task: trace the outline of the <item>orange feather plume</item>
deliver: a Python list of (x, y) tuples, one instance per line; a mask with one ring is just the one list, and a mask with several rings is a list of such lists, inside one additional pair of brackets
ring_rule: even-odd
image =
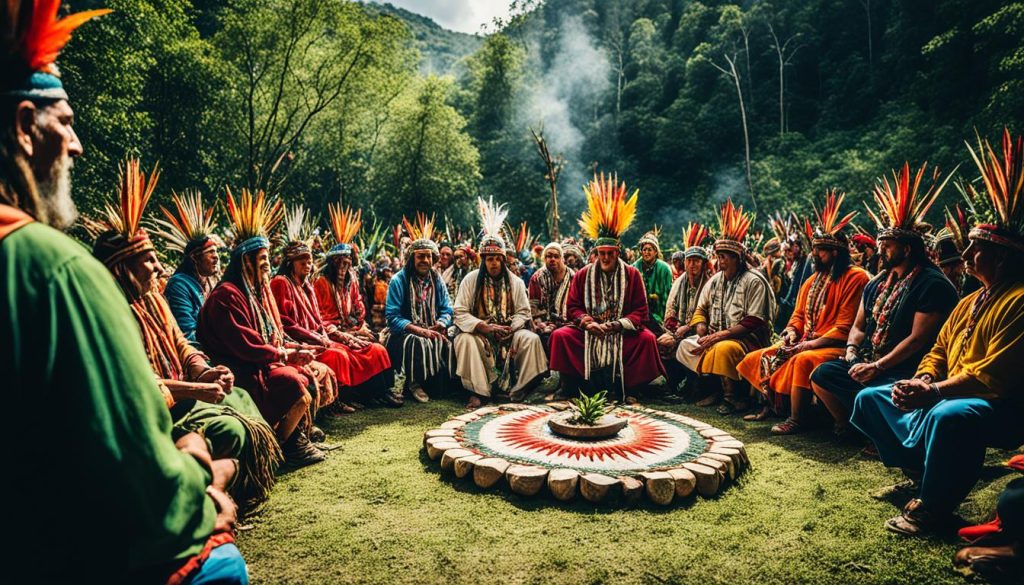
[(980, 172), (985, 192), (980, 196), (971, 185), (967, 187), (968, 193), (981, 220), (1018, 234), (1024, 234), (1024, 137), (1019, 136), (1014, 140), (1008, 128), (1004, 128), (1001, 145), (1001, 157), (986, 139), (977, 138), (977, 151), (968, 144), (970, 153)]
[(429, 220), (424, 213), (416, 212), (415, 223), (411, 223), (403, 214), (402, 222), (407, 232), (414, 241), (422, 239), (432, 240), (435, 234), (435, 215), (430, 215)]
[(816, 206), (813, 206), (819, 225), (824, 233), (835, 236), (857, 215), (856, 211), (850, 213), (844, 216), (840, 217), (840, 208), (845, 198), (845, 193), (830, 188), (826, 193), (826, 202), (820, 213)]
[(594, 179), (585, 186), (584, 191), (588, 206), (579, 222), (585, 234), (592, 239), (603, 237), (619, 238), (628, 228), (634, 219), (639, 189), (635, 190), (629, 199), (626, 198), (627, 190), (624, 182), (619, 182), (616, 175), (606, 175), (602, 172), (600, 176), (594, 174)]
[(226, 187), (226, 203), (227, 211), (237, 243), (259, 236), (266, 237), (284, 217), (284, 210), (282, 202), (275, 198), (269, 199), (263, 190), (257, 190), (255, 194), (245, 187), (241, 190), (239, 199), (236, 201), (230, 189)]
[(8, 23), (13, 24), (16, 30), (4, 32), (16, 40), (21, 59), (30, 71), (37, 71), (57, 75), (57, 70), (54, 64), (60, 52), (70, 40), (75, 29), (93, 18), (110, 13), (111, 9), (100, 9), (84, 11), (58, 19), (57, 14), (62, 0), (7, 0), (6, 4)]
[(140, 161), (136, 158), (129, 158), (119, 167), (119, 176), (118, 199), (116, 204), (108, 203), (105, 207), (105, 213), (110, 227), (123, 235), (127, 240), (135, 236), (139, 228), (143, 212), (159, 179), (160, 173), (158, 163), (154, 166), (148, 178), (141, 169)]
[(708, 239), (710, 235), (709, 230), (704, 226), (699, 223), (690, 222), (684, 230), (683, 233), (683, 242), (687, 248), (698, 247), (702, 245), (704, 241)]
[(939, 184), (940, 175), (937, 168), (932, 175), (932, 184), (923, 195), (919, 195), (922, 180), (928, 163), (923, 164), (911, 180), (910, 164), (905, 162), (904, 166), (898, 171), (893, 170), (893, 184), (885, 177), (880, 178), (873, 191), (874, 199), (879, 211), (877, 216), (869, 207), (868, 214), (880, 229), (886, 228), (904, 230), (912, 230), (916, 224), (924, 221), (924, 217), (948, 182), (952, 174)]
[(753, 214), (744, 212), (742, 205), (738, 206), (734, 206), (730, 197), (721, 208), (718, 218), (719, 222), (719, 232), (718, 237), (722, 239), (733, 240), (739, 242), (743, 242), (753, 220)]
[(165, 218), (151, 220), (157, 227), (152, 230), (154, 234), (163, 238), (167, 243), (168, 249), (179, 252), (183, 252), (188, 243), (196, 238), (211, 234), (214, 228), (213, 215), (215, 210), (214, 206), (205, 207), (203, 203), (201, 193), (197, 191), (186, 191), (182, 194), (172, 193), (172, 202), (175, 208), (174, 212), (163, 206), (159, 207)]
[(344, 243), (349, 244), (354, 242), (356, 236), (361, 228), (361, 210), (352, 210), (346, 207), (344, 208), (339, 204), (329, 204), (328, 207), (331, 229), (337, 243)]

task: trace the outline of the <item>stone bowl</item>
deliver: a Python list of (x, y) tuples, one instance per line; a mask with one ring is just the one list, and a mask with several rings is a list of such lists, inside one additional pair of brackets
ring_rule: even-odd
[(560, 436), (582, 440), (597, 440), (613, 437), (628, 425), (628, 419), (608, 414), (599, 419), (595, 425), (584, 425), (572, 423), (568, 420), (575, 416), (575, 412), (570, 410), (549, 418), (547, 423), (551, 431)]

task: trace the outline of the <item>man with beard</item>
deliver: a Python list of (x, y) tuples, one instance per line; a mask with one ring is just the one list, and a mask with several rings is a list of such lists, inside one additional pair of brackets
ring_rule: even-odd
[(878, 273), (880, 264), (880, 258), (878, 254), (878, 244), (874, 238), (867, 234), (858, 233), (852, 236), (851, 241), (852, 246), (860, 255), (860, 261), (859, 265), (873, 275)]
[(857, 213), (851, 213), (841, 218), (839, 209), (845, 196), (829, 190), (812, 239), (815, 275), (801, 287), (794, 312), (782, 334), (782, 341), (768, 348), (748, 353), (738, 367), (738, 372), (765, 396), (766, 404), (760, 413), (749, 415), (749, 420), (762, 420), (772, 413), (790, 412), (785, 421), (772, 427), (772, 433), (781, 435), (800, 432), (802, 408), (805, 396), (810, 389), (810, 374), (819, 364), (845, 355), (843, 347), (849, 335), (864, 287), (870, 277), (862, 268), (851, 266), (848, 242), (843, 229)]
[(510, 394), (510, 400), (521, 401), (547, 372), (548, 366), (544, 348), (538, 335), (526, 328), (530, 321), (530, 306), (525, 286), (520, 278), (510, 272), (505, 265), (505, 243), (499, 234), (508, 211), (478, 197), (478, 207), (483, 226), (479, 250), (483, 266), (467, 275), (460, 286), (454, 305), (454, 323), (458, 331), (453, 340), (457, 363), (456, 373), (461, 379), (463, 387), (471, 393), (466, 409), (475, 409), (491, 396), (493, 384), (497, 378), (499, 389)]
[(701, 292), (710, 275), (710, 264), (707, 252), (703, 245), (709, 234), (707, 228), (698, 223), (690, 223), (683, 234), (685, 249), (678, 253), (683, 256), (683, 272), (674, 282), (667, 298), (664, 326), (665, 330), (658, 339), (659, 348), (668, 376), (668, 391), (672, 395), (688, 372), (675, 358), (676, 351), (681, 341), (690, 336), (692, 328), (691, 324)]
[(943, 326), (931, 351), (921, 360), (914, 377), (862, 390), (855, 400), (851, 423), (874, 443), (885, 466), (901, 468), (910, 480), (891, 488), (911, 498), (901, 514), (885, 522), (887, 529), (908, 536), (931, 535), (953, 526), (955, 511), (981, 475), (988, 446), (1016, 450), (1024, 443), (1024, 404), (1020, 382), (1021, 357), (1024, 353), (1024, 155), (1024, 138), (1012, 139), (1009, 130), (1004, 130), (1000, 155), (985, 141), (970, 152), (981, 173), (982, 193), (967, 189), (978, 222), (969, 233), (970, 244), (964, 253), (968, 270), (982, 282), (982, 288), (961, 300)]
[(140, 170), (138, 160), (131, 159), (121, 168), (119, 204), (108, 205), (107, 229), (96, 238), (92, 254), (108, 267), (129, 303), (141, 333), (146, 353), (172, 415), (177, 436), (199, 431), (207, 442), (213, 459), (238, 459), (241, 465), (230, 495), (243, 502), (243, 509), (251, 511), (267, 500), (281, 454), (273, 433), (246, 392), (239, 388), (233, 388), (234, 376), (226, 366), (211, 366), (207, 357), (190, 345), (174, 321), (167, 303), (158, 291), (158, 279), (164, 273), (149, 236), (138, 224), (159, 176), (155, 167), (148, 180)]
[(182, 259), (174, 274), (168, 279), (164, 292), (170, 310), (183, 334), (190, 343), (197, 344), (196, 331), (199, 313), (207, 295), (213, 290), (220, 267), (219, 250), (225, 246), (220, 238), (212, 233), (213, 225), (212, 219), (214, 207), (205, 208), (198, 191), (180, 196), (176, 194), (172, 196), (176, 212), (161, 207), (165, 219), (153, 220), (161, 229), (153, 232), (166, 240), (168, 250), (182, 254)]
[(551, 242), (542, 250), (544, 265), (531, 278), (528, 293), (534, 329), (541, 338), (545, 348), (549, 348), (549, 337), (554, 330), (569, 323), (566, 317), (568, 294), (574, 271), (566, 266), (563, 260), (562, 246), (556, 242)]
[(584, 188), (589, 207), (579, 222), (585, 234), (596, 241), (597, 262), (586, 266), (575, 274), (571, 283), (567, 305), (567, 317), (575, 326), (556, 329), (551, 335), (550, 368), (559, 372), (563, 383), (562, 394), (571, 396), (586, 382), (588, 394), (594, 391), (594, 376), (600, 371), (607, 371), (612, 384), (618, 382), (623, 401), (628, 393), (639, 389), (665, 373), (658, 353), (656, 336), (643, 326), (649, 317), (642, 277), (637, 269), (620, 260), (620, 236), (629, 226), (634, 216), (638, 192), (626, 200), (626, 187), (613, 176), (605, 177), (602, 173)]
[(438, 252), (437, 245), (432, 241), (434, 221), (417, 212), (417, 222), (414, 226), (403, 217), (403, 222), (412, 239), (404, 268), (398, 271), (389, 283), (385, 312), (387, 327), (382, 336), (382, 342), (387, 348), (392, 364), (399, 364), (405, 377), (404, 386), (416, 401), (423, 403), (430, 399), (423, 386), (432, 382), (446, 383), (455, 373), (455, 356), (446, 332), (452, 321), (453, 312), (447, 288), (433, 268)]
[[(57, 231), (71, 225), (77, 212), (70, 196), (72, 159), (83, 152), (73, 127), (74, 115), (53, 61), (78, 25), (108, 10), (88, 11), (57, 21), (58, 4), (24, 0), (4, 3), (0, 9), (0, 70), (0, 244), (0, 288), (4, 305), (0, 322), (0, 358), (5, 390), (19, 397), (35, 397), (48, 402), (47, 423), (69, 438), (59, 465), (30, 447), (9, 450), (6, 490), (14, 503), (6, 513), (6, 525), (18, 535), (6, 544), (7, 578), (16, 582), (70, 582), (92, 574), (114, 582), (165, 581), (172, 576), (199, 579), (219, 574), (225, 583), (247, 582), (245, 564), (233, 543), (236, 507), (225, 491), (234, 466), (212, 461), (204, 440), (193, 432), (172, 441), (172, 421), (145, 354), (132, 313), (106, 268), (74, 241)], [(6, 432), (13, 437), (33, 437), (39, 434), (39, 417), (15, 416), (6, 421)]]
[(453, 253), (453, 262), (441, 273), (441, 277), (446, 287), (451, 298), (455, 297), (458, 287), (467, 274), (473, 269), (473, 266), (475, 253), (469, 245), (456, 249)]
[[(351, 268), (352, 249), (348, 243), (338, 243), (327, 254), (325, 270), (329, 277), (321, 277), (317, 282), (317, 289), (324, 292), (317, 294), (310, 279), (313, 263), (312, 253), (301, 234), (306, 215), (305, 210), (300, 205), (289, 214), (285, 229), (289, 241), (283, 252), (283, 260), (270, 286), (281, 315), (284, 332), (292, 339), (316, 348), (317, 361), (326, 364), (335, 374), (339, 387), (345, 389), (346, 397), (334, 405), (334, 413), (350, 413), (355, 409), (344, 401), (373, 399), (388, 406), (401, 406), (402, 401), (391, 392), (394, 380), (393, 371), (385, 348), (375, 341), (362, 319), (364, 311), (355, 276)], [(344, 242), (353, 237), (361, 224), (358, 216), (330, 205), (329, 210), (337, 242)]]
[(722, 414), (745, 411), (749, 406), (749, 389), (743, 384), (737, 368), (746, 353), (769, 344), (772, 324), (777, 310), (768, 282), (761, 273), (750, 268), (744, 259), (746, 255), (745, 238), (753, 217), (728, 199), (719, 212), (720, 232), (713, 243), (719, 270), (710, 277), (699, 293), (689, 323), (689, 334), (679, 342), (675, 354), (675, 359), (693, 373), (710, 378), (713, 389), (709, 395), (698, 402), (698, 406), (707, 407), (722, 402), (717, 410)]
[(658, 239), (660, 230), (656, 229), (648, 232), (641, 237), (638, 243), (641, 257), (633, 264), (642, 274), (648, 301), (649, 320), (647, 325), (656, 336), (663, 331), (663, 323), (665, 307), (665, 300), (672, 286), (671, 268), (661, 258), (661, 252)]
[(811, 389), (834, 418), (836, 437), (849, 435), (848, 421), (856, 394), (867, 386), (889, 384), (912, 376), (918, 364), (932, 345), (942, 325), (958, 299), (952, 284), (928, 258), (924, 235), (917, 228), (944, 185), (934, 184), (923, 197), (919, 198), (916, 188), (919, 183), (910, 181), (909, 166), (905, 165), (892, 185), (884, 176), (875, 186), (875, 199), (880, 212), (875, 218), (879, 226), (877, 241), (881, 272), (865, 286), (861, 302), (847, 340), (845, 358), (824, 362), (811, 373)]
[(280, 201), (269, 202), (261, 190), (254, 196), (244, 188), (237, 205), (231, 191), (227, 191), (227, 207), (237, 242), (222, 280), (209, 296), (200, 313), (197, 335), (204, 348), (217, 362), (227, 364), (242, 385), (248, 388), (263, 416), (273, 427), (282, 446), (287, 464), (296, 468), (325, 460), (325, 454), (310, 443), (307, 432), (313, 429), (309, 414), (315, 395), (333, 399), (332, 382), (323, 372), (328, 369), (322, 364), (314, 365), (312, 353), (295, 345), (286, 338), (270, 285), (269, 241), (264, 235), (283, 218)]

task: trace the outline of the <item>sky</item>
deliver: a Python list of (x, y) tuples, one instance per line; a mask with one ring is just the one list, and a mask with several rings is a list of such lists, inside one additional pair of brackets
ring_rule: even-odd
[(387, 2), (415, 13), (429, 17), (445, 28), (452, 30), (471, 34), (480, 32), (481, 24), (490, 24), (495, 16), (506, 17), (509, 11), (509, 0), (375, 0), (382, 3)]

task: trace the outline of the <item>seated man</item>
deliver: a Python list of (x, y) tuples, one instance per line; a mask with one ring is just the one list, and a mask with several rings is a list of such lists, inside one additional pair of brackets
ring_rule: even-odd
[(505, 265), (505, 243), (499, 234), (507, 212), (491, 203), (478, 199), (484, 229), (479, 248), (484, 266), (469, 273), (460, 285), (454, 305), (454, 322), (457, 332), (453, 340), (457, 363), (456, 373), (461, 379), (464, 388), (471, 393), (466, 409), (477, 409), (483, 401), (490, 398), (497, 370), (501, 370), (499, 389), (510, 394), (512, 401), (520, 401), (547, 374), (548, 363), (540, 338), (526, 327), (530, 321), (530, 307), (525, 286), (520, 278), (510, 272)]
[(794, 312), (782, 334), (782, 341), (770, 347), (747, 354), (737, 368), (742, 376), (765, 395), (765, 406), (759, 414), (750, 415), (750, 420), (763, 420), (773, 411), (781, 414), (790, 411), (786, 421), (771, 428), (773, 434), (793, 434), (801, 431), (801, 416), (805, 395), (810, 389), (810, 374), (819, 364), (845, 355), (844, 346), (855, 317), (863, 289), (870, 277), (862, 268), (851, 266), (846, 236), (842, 231), (856, 213), (840, 218), (839, 209), (844, 196), (830, 192), (818, 221), (812, 244), (815, 275), (801, 286)]
[(567, 303), (567, 317), (575, 326), (556, 329), (551, 335), (550, 367), (560, 373), (563, 385), (561, 395), (571, 397), (577, 393), (581, 384), (586, 383), (588, 393), (605, 388), (593, 388), (593, 375), (605, 369), (613, 383), (618, 381), (622, 400), (637, 394), (639, 389), (665, 374), (658, 352), (656, 338), (643, 324), (648, 320), (647, 300), (640, 271), (620, 260), (620, 236), (629, 226), (634, 214), (637, 194), (625, 201), (625, 187), (614, 176), (602, 177), (597, 177), (584, 189), (590, 206), (580, 221), (585, 233), (596, 242), (598, 262), (583, 267), (573, 277)]
[(982, 288), (961, 300), (941, 329), (935, 344), (918, 366), (915, 377), (863, 390), (856, 398), (851, 423), (874, 443), (885, 466), (902, 468), (910, 479), (914, 497), (899, 515), (886, 522), (888, 530), (911, 536), (933, 532), (949, 526), (955, 511), (981, 475), (987, 446), (1016, 449), (1024, 442), (1024, 410), (1020, 382), (1020, 368), (1024, 347), (1024, 236), (1021, 232), (1024, 210), (1017, 192), (1005, 193), (1000, 186), (1019, 184), (1024, 158), (1021, 139), (1012, 142), (1008, 131), (1004, 131), (1002, 150), (1008, 160), (1001, 161), (986, 142), (974, 156), (989, 191), (972, 198), (982, 222), (969, 231), (970, 244), (964, 253), (968, 270), (982, 282)]
[(387, 348), (392, 364), (400, 367), (404, 377), (404, 386), (417, 402), (426, 402), (430, 399), (424, 388), (425, 383), (437, 381), (445, 384), (455, 373), (455, 356), (446, 332), (452, 321), (453, 312), (446, 287), (433, 267), (438, 252), (436, 244), (432, 241), (433, 223), (418, 213), (417, 225), (405, 224), (415, 239), (410, 244), (405, 267), (398, 271), (391, 280), (388, 289), (385, 313), (387, 328), (382, 335), (382, 342)]
[(672, 276), (670, 267), (661, 257), (661, 252), (658, 238), (660, 231), (656, 229), (648, 232), (641, 237), (638, 243), (640, 258), (633, 264), (642, 274), (648, 302), (649, 320), (645, 325), (656, 335), (660, 335), (663, 331), (663, 325), (665, 306), (665, 300), (668, 295), (672, 285)]
[(672, 397), (689, 371), (674, 358), (680, 342), (691, 335), (691, 324), (701, 292), (710, 277), (710, 264), (707, 251), (702, 245), (709, 235), (706, 227), (691, 222), (684, 234), (685, 250), (676, 253), (681, 255), (682, 274), (673, 283), (667, 299), (664, 324), (665, 332), (658, 337), (658, 343), (663, 363), (668, 373), (668, 394)]
[[(824, 362), (811, 373), (811, 388), (834, 418), (836, 436), (848, 436), (848, 421), (856, 394), (867, 386), (880, 386), (911, 377), (920, 361), (934, 342), (940, 328), (959, 299), (951, 283), (928, 258), (924, 235), (917, 229), (928, 207), (919, 200), (916, 191), (911, 191), (910, 169), (905, 165), (893, 188), (885, 177), (876, 188), (875, 196), (880, 205), (877, 217), (886, 222), (877, 235), (877, 248), (881, 272), (865, 286), (861, 302), (847, 341), (845, 358)], [(937, 191), (934, 185), (925, 198), (930, 199)], [(885, 210), (894, 210), (892, 216)], [(911, 210), (920, 210), (915, 216)]]
[[(4, 489), (11, 503), (5, 512), (5, 525), (18, 535), (5, 544), (6, 580), (21, 583), (66, 583), (95, 578), (118, 583), (166, 582), (172, 576), (199, 581), (217, 573), (221, 583), (248, 583), (245, 563), (234, 544), (235, 506), (225, 492), (231, 470), (211, 461), (203, 439), (194, 433), (171, 440), (172, 422), (150, 367), (131, 311), (107, 270), (78, 243), (58, 231), (75, 222), (75, 204), (70, 195), (72, 159), (83, 153), (73, 126), (74, 114), (60, 79), (52, 74), (53, 60), (76, 26), (107, 11), (78, 12), (76, 23), (55, 20), (57, 5), (24, 0), (8, 2), (0, 13), (0, 24), (6, 32), (0, 39), (0, 114), (0, 280), (4, 293), (0, 298), (0, 364), (5, 392), (46, 405), (46, 423), (66, 437), (59, 461), (31, 448), (9, 449)], [(12, 437), (36, 437), (40, 431), (39, 416), (10, 416), (4, 430)], [(27, 46), (30, 39), (58, 39), (48, 45)]]
[[(129, 160), (122, 170), (119, 205), (108, 206), (107, 230), (99, 235), (93, 249), (93, 255), (108, 267), (129, 303), (140, 331), (149, 361), (170, 409), (177, 436), (199, 431), (209, 444), (211, 455), (217, 459), (238, 459), (241, 465), (239, 481), (234, 484), (232, 494), (248, 512), (259, 507), (269, 495), (281, 454), (272, 432), (246, 391), (233, 387), (234, 375), (224, 366), (211, 367), (205, 356), (189, 344), (176, 324), (164, 299), (158, 292), (157, 281), (163, 270), (148, 234), (138, 226), (148, 198), (145, 176), (140, 172), (137, 160)], [(158, 176), (154, 173), (148, 192), (152, 191)]]
[(749, 408), (749, 389), (742, 382), (737, 367), (746, 353), (769, 344), (772, 322), (777, 310), (768, 282), (759, 272), (748, 267), (744, 259), (746, 249), (743, 243), (752, 218), (729, 200), (721, 207), (719, 219), (721, 231), (714, 243), (719, 269), (702, 288), (697, 298), (686, 336), (677, 346), (675, 359), (690, 371), (700, 375), (713, 377), (711, 394), (696, 404), (703, 407), (711, 406), (722, 400), (717, 412), (728, 414)]
[(546, 349), (548, 348), (550, 335), (555, 329), (568, 324), (566, 317), (568, 293), (572, 278), (576, 272), (564, 264), (561, 244), (552, 242), (542, 249), (544, 264), (532, 277), (529, 284), (528, 293), (534, 330), (538, 333)]
[[(287, 464), (296, 467), (324, 461), (326, 455), (310, 443), (307, 431), (312, 429), (310, 408), (313, 403), (313, 394), (330, 396), (334, 394), (332, 373), (322, 364), (314, 366), (313, 353), (293, 345), (289, 348), (269, 283), (269, 241), (263, 234), (281, 219), (280, 202), (268, 204), (262, 191), (254, 198), (247, 190), (243, 190), (238, 205), (228, 190), (228, 208), (237, 242), (224, 277), (208, 298), (201, 311), (197, 335), (204, 348), (218, 362), (229, 366), (242, 386), (248, 388), (263, 417), (274, 429), (282, 446)], [(246, 220), (252, 217), (267, 217), (266, 224), (252, 225)]]
[[(345, 243), (337, 244), (328, 252), (324, 270), (341, 284), (337, 286), (324, 276), (316, 284), (323, 294), (317, 295), (309, 278), (313, 264), (312, 253), (299, 232), (303, 223), (295, 219), (306, 214), (292, 212), (288, 221), (289, 242), (283, 252), (283, 259), (276, 275), (270, 282), (285, 334), (292, 339), (315, 347), (316, 359), (331, 368), (346, 396), (342, 401), (373, 399), (390, 406), (401, 406), (402, 401), (391, 392), (394, 380), (393, 371), (385, 348), (373, 340), (372, 334), (361, 319), (364, 309), (354, 273), (351, 269), (351, 247)], [(332, 224), (345, 215), (331, 205)], [(352, 412), (351, 405), (335, 406), (335, 412)], [(325, 310), (319, 299), (329, 302), (333, 310)], [(331, 323), (321, 317), (325, 314), (332, 316)]]
[(190, 343), (197, 344), (196, 331), (199, 314), (206, 297), (214, 288), (220, 269), (219, 250), (225, 246), (220, 238), (213, 233), (212, 209), (205, 210), (199, 192), (171, 196), (176, 208), (175, 214), (162, 207), (163, 214), (170, 221), (154, 220), (162, 228), (154, 232), (166, 240), (168, 250), (180, 252), (183, 256), (174, 274), (168, 280), (163, 293), (178, 325), (185, 337)]
[(586, 263), (587, 254), (574, 238), (565, 238), (561, 243), (563, 252), (563, 256), (566, 266), (575, 272), (582, 268)]

